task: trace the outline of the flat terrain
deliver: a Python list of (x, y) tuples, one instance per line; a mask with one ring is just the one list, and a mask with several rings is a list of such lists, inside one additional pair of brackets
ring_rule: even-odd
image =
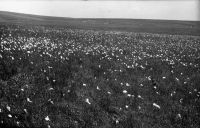
[[(127, 24), (140, 24), (136, 21), (141, 21), (148, 26), (144, 21), (152, 21), (147, 24), (159, 22), (148, 20), (129, 20), (134, 22), (133, 23), (128, 20), (94, 20), (45, 17), (1, 12), (0, 16), (2, 23), (0, 23), (0, 127), (31, 128), (199, 128), (200, 122), (200, 36), (185, 35), (181, 30), (179, 35), (170, 35), (175, 31), (168, 31), (165, 25), (157, 24), (154, 30), (163, 30), (160, 34), (148, 33), (143, 33), (127, 31), (128, 27), (117, 28), (116, 25), (110, 28), (105, 25), (101, 26), (103, 21), (112, 22), (123, 25)], [(195, 24), (198, 22), (193, 22), (171, 21), (185, 31), (187, 24)], [(144, 27), (132, 26), (141, 31), (151, 30)], [(164, 21), (159, 21), (163, 24), (170, 25)], [(85, 26), (79, 25), (83, 20)], [(90, 21), (95, 26), (89, 25)], [(65, 22), (69, 27), (64, 27)]]
[(187, 35), (200, 35), (200, 22), (188, 21), (180, 21), (160, 20), (153, 20), (133, 19), (93, 19), (69, 18), (55, 17), (41, 16), (24, 14), (0, 11), (0, 23), (7, 23), (24, 24), (46, 25), (63, 26), (61, 27), (72, 28), (86, 29), (99, 30), (113, 30), (124, 31), (135, 32), (156, 33), (176, 34)]

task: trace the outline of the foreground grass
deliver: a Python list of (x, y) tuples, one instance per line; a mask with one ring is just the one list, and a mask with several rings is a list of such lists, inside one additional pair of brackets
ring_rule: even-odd
[(183, 128), (198, 128), (200, 125), (200, 102), (199, 98), (200, 92), (200, 74), (199, 69), (200, 41), (199, 37), (171, 35), (166, 35), (117, 32), (77, 30), (63, 29), (54, 27), (34, 26), (30, 27), (24, 26), (6, 25), (1, 25), (0, 63), (0, 123), (2, 127), (46, 127), (59, 128), (63, 127), (78, 128), (80, 127), (91, 128), (95, 127), (108, 128), (114, 127), (119, 128), (168, 128), (172, 127)]

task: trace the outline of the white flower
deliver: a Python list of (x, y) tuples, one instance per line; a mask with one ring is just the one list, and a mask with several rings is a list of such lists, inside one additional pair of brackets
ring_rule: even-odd
[(28, 113), (27, 110), (28, 109), (24, 109), (25, 112)]
[(11, 107), (7, 105), (6, 107), (9, 112), (11, 109)]
[(127, 94), (128, 97), (131, 97), (131, 94)]
[(123, 90), (123, 93), (127, 93), (127, 90)]
[(29, 99), (31, 98), (27, 98), (27, 101), (31, 103), (33, 102)]
[(149, 76), (146, 78), (150, 81), (151, 80), (151, 76)]
[(120, 123), (119, 122), (119, 120), (116, 120), (116, 124)]
[(139, 98), (143, 99), (140, 94), (139, 96), (138, 94), (138, 98)]
[(51, 86), (48, 90), (54, 90)]
[(107, 93), (110, 94), (112, 93), (108, 91)]
[(17, 122), (16, 122), (18, 126), (20, 122), (18, 120)]
[(100, 89), (97, 85), (97, 90), (101, 90)]
[(126, 86), (130, 86), (130, 84), (128, 83), (126, 83)]
[(48, 100), (51, 104), (55, 104), (54, 103), (51, 99)]
[(178, 117), (181, 118), (181, 114), (177, 114)]
[(85, 101), (89, 104), (91, 104), (88, 98), (87, 97)]
[(158, 104), (154, 103), (153, 102), (153, 106), (154, 106), (160, 109), (160, 106)]
[(47, 115), (45, 118), (46, 121), (50, 121), (49, 117)]

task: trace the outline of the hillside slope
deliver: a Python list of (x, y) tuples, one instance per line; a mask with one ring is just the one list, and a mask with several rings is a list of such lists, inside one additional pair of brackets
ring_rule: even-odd
[(64, 27), (83, 29), (107, 30), (127, 31), (136, 32), (158, 33), (174, 34), (187, 35), (200, 35), (200, 22), (198, 21), (185, 21), (165, 20), (161, 20), (139, 19), (98, 19), (76, 18), (72, 18), (56, 17), (44, 16), (25, 14), (10, 12), (0, 11), (0, 23), (2, 24), (9, 23), (14, 24), (12, 23), (19, 24), (24, 24), (28, 25), (32, 24), (37, 25), (52, 25)]

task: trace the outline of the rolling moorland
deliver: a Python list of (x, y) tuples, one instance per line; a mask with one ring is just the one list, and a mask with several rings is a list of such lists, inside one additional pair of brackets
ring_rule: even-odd
[(162, 20), (158, 20), (130, 19), (94, 19), (72, 18), (54, 17), (44, 16), (32, 15), (28, 14), (24, 14), (9, 12), (0, 11), (0, 22), (2, 23), (6, 23), (28, 25), (32, 24), (35, 25), (48, 25), (64, 27), (69, 28), (73, 28), (91, 30), (89, 29), (96, 30), (112, 30), (125, 31), (134, 32), (153, 33), (170, 34), (191, 35), (195, 35), (199, 36), (200, 34), (200, 22), (194, 21), (182, 21)]
[(40, 16), (7, 12), (0, 12), (0, 127), (27, 128), (199, 128), (200, 124), (200, 50), (200, 41), (199, 28), (200, 22), (182, 21), (176, 21), (129, 19), (79, 19), (55, 17)]

